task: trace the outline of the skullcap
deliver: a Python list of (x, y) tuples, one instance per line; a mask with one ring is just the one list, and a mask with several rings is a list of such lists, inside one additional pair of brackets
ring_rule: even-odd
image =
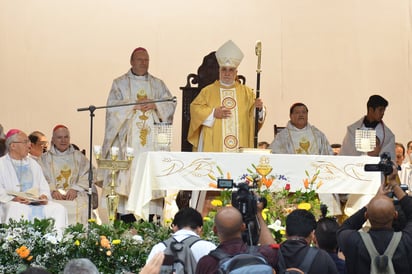
[(21, 130), (17, 129), (11, 129), (7, 132), (6, 136), (6, 140), (7, 139), (12, 136), (21, 132)]

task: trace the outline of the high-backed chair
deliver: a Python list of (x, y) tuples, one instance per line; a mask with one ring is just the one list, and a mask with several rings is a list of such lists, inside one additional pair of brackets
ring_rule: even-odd
[(274, 125), (274, 137), (276, 137), (276, 135), (282, 130), (286, 128), (284, 127), (280, 127), (275, 124)]
[[(181, 151), (192, 151), (192, 145), (187, 141), (187, 137), (190, 121), (190, 104), (196, 97), (204, 87), (210, 84), (219, 79), (219, 66), (215, 56), (215, 50), (204, 57), (202, 63), (198, 69), (197, 74), (192, 73), (188, 74), (186, 86), (180, 88), (183, 93), (182, 112)], [(247, 83), (245, 77), (241, 75), (238, 75), (238, 80), (243, 84)]]

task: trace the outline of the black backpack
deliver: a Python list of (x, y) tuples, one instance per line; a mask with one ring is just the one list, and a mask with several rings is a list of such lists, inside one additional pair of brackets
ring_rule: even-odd
[(166, 240), (162, 242), (166, 247), (164, 251), (165, 256), (169, 256), (173, 259), (170, 264), (163, 264), (160, 273), (163, 274), (170, 274), (174, 273), (179, 274), (192, 274), (196, 272), (197, 263), (193, 255), (191, 248), (193, 244), (201, 240), (198, 236), (190, 236), (179, 242), (173, 237), (171, 237)]
[(317, 254), (319, 250), (317, 248), (311, 247), (310, 247), (304, 258), (304, 259), (297, 268), (293, 267), (287, 267), (282, 253), (280, 248), (278, 251), (278, 264), (279, 272), (277, 273), (284, 274), (307, 274), (309, 271), (313, 261)]
[(247, 253), (243, 253), (234, 255), (230, 255), (226, 253), (222, 250), (218, 248), (210, 252), (209, 255), (214, 257), (219, 260), (219, 265), (217, 273), (226, 274), (224, 273), (236, 274), (249, 273), (270, 274), (274, 273), (273, 267), (268, 264), (266, 260), (258, 251), (258, 246), (248, 246)]

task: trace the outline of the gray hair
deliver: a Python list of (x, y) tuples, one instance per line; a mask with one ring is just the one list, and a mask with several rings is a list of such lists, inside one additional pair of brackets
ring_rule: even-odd
[(18, 132), (10, 136), (6, 139), (5, 144), (7, 151), (8, 151), (11, 144), (12, 143), (18, 141), (18, 135), (23, 132), (21, 131)]
[(78, 259), (71, 259), (65, 266), (63, 274), (99, 274), (99, 272), (96, 266), (89, 259), (85, 258), (80, 258)]

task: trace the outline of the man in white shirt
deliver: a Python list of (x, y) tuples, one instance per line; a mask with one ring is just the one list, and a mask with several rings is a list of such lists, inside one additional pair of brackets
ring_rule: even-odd
[[(203, 222), (203, 218), (199, 212), (192, 208), (184, 208), (177, 212), (175, 216), (172, 224), (172, 228), (174, 232), (172, 236), (179, 242), (191, 236), (199, 237), (202, 230)], [(215, 244), (204, 240), (199, 240), (192, 245), (191, 249), (196, 262), (198, 262), (200, 258), (208, 254), (212, 250), (216, 248)], [(154, 245), (147, 259), (147, 262), (151, 260), (153, 256), (159, 252), (163, 251), (167, 248), (163, 242)]]

